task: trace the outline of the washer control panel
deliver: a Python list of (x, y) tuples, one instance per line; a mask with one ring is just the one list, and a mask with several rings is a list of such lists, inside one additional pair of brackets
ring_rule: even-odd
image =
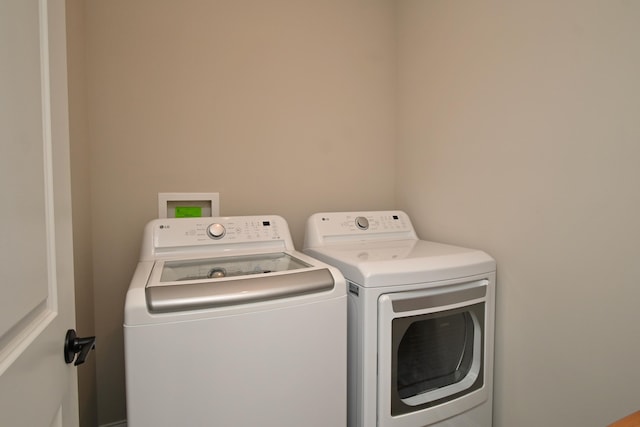
[(177, 218), (159, 219), (150, 222), (147, 226), (153, 228), (153, 239), (152, 246), (159, 249), (177, 247), (234, 244), (254, 245), (258, 246), (262, 243), (270, 243), (282, 241), (284, 245), (288, 245), (291, 239), (286, 221), (278, 216), (244, 216), (241, 217)]

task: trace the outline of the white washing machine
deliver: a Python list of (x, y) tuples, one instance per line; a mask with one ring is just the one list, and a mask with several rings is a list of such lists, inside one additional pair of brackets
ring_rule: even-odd
[(399, 211), (379, 212), (318, 213), (308, 218), (304, 247), (305, 253), (339, 268), (348, 281), (348, 426), (353, 427), (458, 427), (463, 426), (490, 427), (492, 422), (493, 357), (495, 288), (495, 261), (482, 251), (419, 240), (407, 215)]
[(126, 296), (124, 328), (128, 427), (188, 426), (255, 427), (346, 426), (346, 284), (338, 270), (294, 250), (287, 223), (279, 216), (247, 216), (243, 217), (160, 219), (151, 222), (145, 227), (140, 259)]

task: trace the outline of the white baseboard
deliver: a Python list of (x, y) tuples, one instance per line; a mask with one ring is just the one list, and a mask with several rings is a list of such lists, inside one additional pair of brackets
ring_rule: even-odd
[(113, 423), (103, 424), (99, 426), (101, 427), (127, 427), (127, 421), (125, 420), (120, 420), (122, 421), (111, 422)]

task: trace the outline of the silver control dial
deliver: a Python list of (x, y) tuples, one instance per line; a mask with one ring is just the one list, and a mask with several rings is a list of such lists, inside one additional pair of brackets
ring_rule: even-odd
[(223, 225), (218, 223), (214, 223), (214, 224), (209, 225), (207, 229), (207, 234), (213, 239), (219, 239), (223, 237), (226, 233), (226, 229)]
[(355, 223), (358, 228), (362, 230), (367, 230), (369, 227), (369, 222), (367, 218), (360, 216), (355, 219)]

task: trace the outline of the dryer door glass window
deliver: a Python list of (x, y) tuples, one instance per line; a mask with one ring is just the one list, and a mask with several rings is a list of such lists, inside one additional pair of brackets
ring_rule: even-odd
[(394, 386), (392, 402), (392, 414), (397, 415), (443, 403), (468, 393), (482, 386), (484, 302), (458, 309), (416, 316), (394, 318), (392, 324), (394, 351), (392, 362), (392, 382)]

